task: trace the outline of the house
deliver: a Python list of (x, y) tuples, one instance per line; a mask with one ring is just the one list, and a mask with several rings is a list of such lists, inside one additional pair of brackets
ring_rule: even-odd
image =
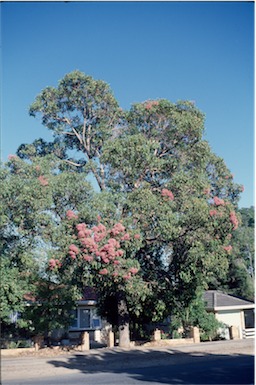
[(111, 328), (111, 324), (108, 324), (106, 320), (101, 318), (97, 313), (97, 296), (93, 288), (89, 287), (85, 287), (83, 292), (83, 296), (77, 303), (77, 308), (73, 312), (73, 321), (69, 329), (69, 338), (74, 340), (79, 338), (81, 332), (85, 331), (89, 332), (90, 339), (92, 342), (96, 342), (105, 344), (107, 338), (108, 332)]
[[(254, 314), (255, 303), (215, 290), (209, 290), (204, 292), (204, 300), (206, 304), (206, 310), (209, 312), (213, 312), (218, 320), (226, 326), (221, 331), (221, 335), (226, 339), (230, 339), (230, 327), (235, 327), (240, 339), (245, 338), (254, 337), (255, 333)], [(83, 298), (77, 302), (77, 308), (74, 312), (74, 319), (69, 331), (70, 338), (75, 338), (80, 335), (81, 331), (88, 331), (90, 335), (90, 340), (101, 343), (106, 343), (108, 333), (112, 326), (106, 322), (106, 321), (97, 315), (97, 295), (93, 288), (89, 287), (84, 287)]]
[(237, 338), (245, 338), (254, 337), (255, 333), (255, 323), (254, 314), (255, 304), (252, 302), (230, 295), (224, 293), (220, 291), (214, 290), (209, 290), (204, 292), (204, 300), (206, 303), (206, 310), (209, 312), (213, 312), (219, 321), (227, 326), (222, 330), (222, 336), (227, 339), (230, 339), (230, 335), (229, 330), (231, 327), (235, 327), (238, 333)]
[[(85, 287), (83, 291), (81, 299), (77, 301), (75, 309), (71, 313), (71, 320), (72, 322), (68, 330), (57, 328), (50, 331), (50, 338), (52, 343), (58, 343), (62, 340), (76, 343), (80, 342), (81, 336), (81, 332), (88, 332), (89, 334), (90, 341), (102, 344), (107, 344), (107, 336), (111, 327), (106, 320), (101, 318), (97, 313), (97, 296), (95, 290), (90, 287)], [(29, 293), (24, 296), (24, 297), (28, 306), (32, 306), (37, 303), (37, 299)], [(55, 296), (57, 288), (53, 285), (55, 289), (54, 294)], [(39, 305), (42, 300), (38, 300)]]

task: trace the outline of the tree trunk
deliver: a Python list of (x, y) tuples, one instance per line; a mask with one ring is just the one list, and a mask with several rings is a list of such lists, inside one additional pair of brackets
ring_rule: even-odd
[(44, 340), (44, 337), (41, 335), (36, 335), (38, 336), (34, 336), (33, 339), (34, 343), (35, 351), (37, 351), (42, 348)]
[(130, 346), (130, 338), (129, 317), (129, 313), (126, 300), (124, 295), (121, 294), (123, 293), (119, 293), (118, 300), (118, 317), (119, 337), (119, 347), (125, 348), (129, 348)]

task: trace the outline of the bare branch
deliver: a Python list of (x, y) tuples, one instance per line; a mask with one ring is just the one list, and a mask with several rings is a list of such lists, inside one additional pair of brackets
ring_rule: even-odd
[(71, 132), (63, 132), (64, 136), (65, 135), (75, 136), (75, 133)]
[(84, 118), (83, 127), (83, 131), (82, 135), (84, 146), (86, 145), (86, 140), (85, 136), (86, 132), (86, 118)]
[(84, 165), (76, 163), (69, 160), (64, 160), (65, 162), (77, 167), (81, 167)]
[(72, 127), (72, 129), (75, 135), (78, 139), (81, 145), (82, 144), (83, 144), (82, 138), (81, 137), (75, 129), (75, 128)]

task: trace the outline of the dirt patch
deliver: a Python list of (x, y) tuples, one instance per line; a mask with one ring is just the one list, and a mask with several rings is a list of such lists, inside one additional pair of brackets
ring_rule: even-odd
[[(48, 347), (42, 348), (37, 351), (33, 348), (13, 349), (8, 349), (2, 350), (2, 356), (7, 357), (26, 357), (30, 356), (35, 357), (49, 357), (60, 356), (70, 354), (74, 354), (79, 352), (82, 353), (90, 353), (95, 350), (99, 351), (104, 347), (100, 345), (98, 346), (91, 346), (90, 350), (82, 351), (81, 347), (79, 345), (75, 346), (60, 346)], [(164, 340), (139, 343), (132, 342), (130, 349), (156, 348), (171, 347), (171, 346), (184, 345), (185, 346), (194, 342), (191, 338), (187, 341), (185, 340), (179, 341), (181, 340)], [(107, 349), (106, 347), (103, 348)]]
[(92, 355), (104, 353), (111, 350), (116, 351), (123, 351), (121, 350), (130, 351), (157, 350), (158, 349), (162, 350), (172, 348), (185, 352), (192, 349), (195, 351), (207, 353), (234, 354), (238, 354), (244, 352), (245, 345), (251, 352), (254, 352), (254, 340), (218, 341), (218, 342), (194, 344), (189, 341), (186, 344), (183, 340), (181, 344), (178, 340), (172, 340), (173, 343), (168, 343), (168, 340), (162, 340), (160, 341), (154, 341), (136, 345), (131, 345), (130, 349), (121, 349), (117, 347), (111, 348), (104, 347), (100, 345), (98, 346), (92, 346), (90, 350), (82, 351), (80, 346), (62, 346), (46, 347), (35, 351), (30, 348), (18, 349), (2, 350), (2, 358), (21, 357), (50, 357), (67, 356), (77, 354), (81, 354)]
[(81, 352), (81, 348), (74, 348), (55, 346), (57, 347), (49, 347), (40, 349), (36, 352), (35, 349), (27, 348), (29, 349), (10, 349), (2, 350), (1, 355), (5, 357), (18, 357), (18, 356), (22, 357), (26, 357), (30, 356), (35, 357), (50, 357), (54, 356), (65, 355), (69, 353), (72, 354), (79, 352)]

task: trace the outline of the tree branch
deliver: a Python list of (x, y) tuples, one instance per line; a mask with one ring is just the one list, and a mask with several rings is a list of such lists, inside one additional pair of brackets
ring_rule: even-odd
[(65, 162), (77, 167), (82, 167), (83, 165), (73, 162), (69, 160), (66, 160), (64, 159)]
[(83, 142), (80, 135), (78, 133), (75, 129), (75, 128), (72, 127), (72, 129), (75, 135), (78, 139), (81, 145), (82, 143), (83, 145)]

